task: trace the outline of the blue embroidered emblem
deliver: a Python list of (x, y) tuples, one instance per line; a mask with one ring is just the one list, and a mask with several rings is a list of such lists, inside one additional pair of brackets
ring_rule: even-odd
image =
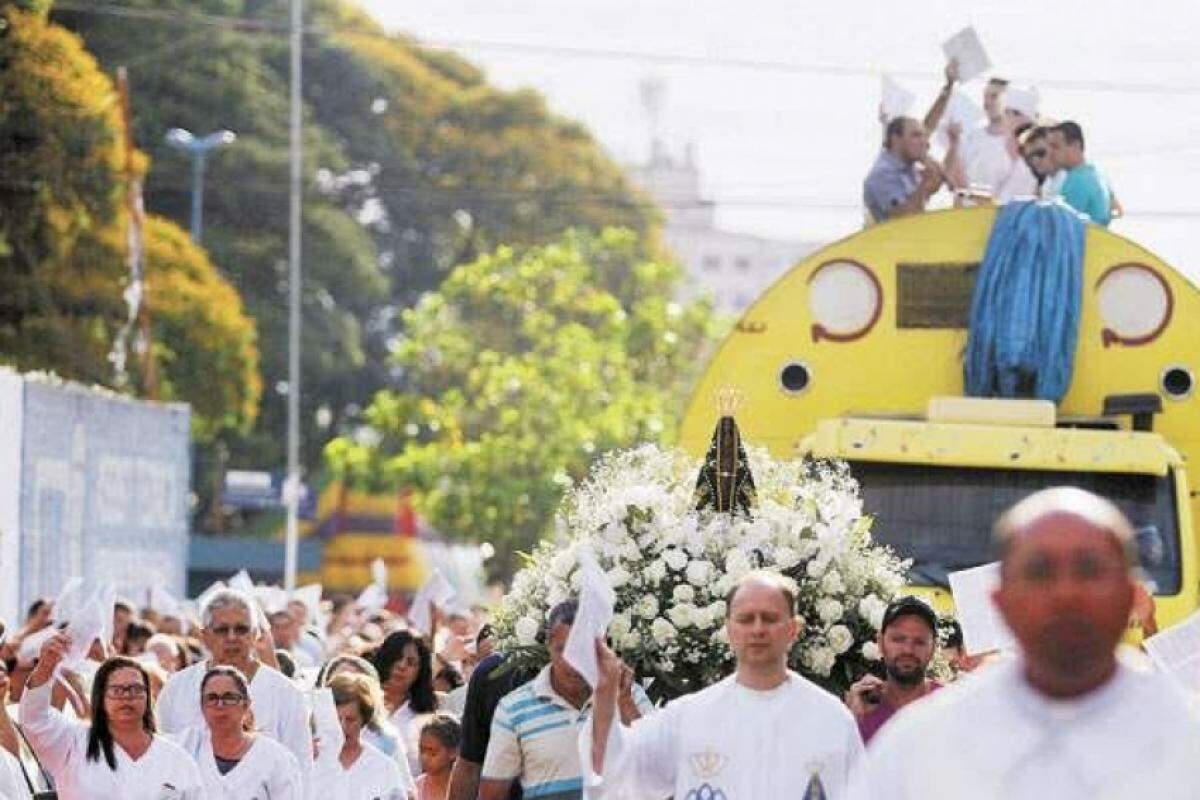
[(684, 800), (728, 800), (725, 794), (720, 788), (714, 788), (706, 782), (699, 787), (691, 790), (686, 795)]

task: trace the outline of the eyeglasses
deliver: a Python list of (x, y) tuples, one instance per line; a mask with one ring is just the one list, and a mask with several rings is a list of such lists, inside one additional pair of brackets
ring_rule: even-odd
[(205, 706), (214, 707), (230, 707), (239, 705), (243, 703), (245, 698), (242, 694), (236, 693), (227, 693), (223, 694), (207, 693), (202, 696), (202, 701)]
[(1048, 153), (1047, 149), (1043, 148), (1038, 148), (1029, 152), (1029, 157), (1034, 158), (1042, 158), (1047, 157)]
[(212, 627), (211, 632), (218, 637), (225, 638), (231, 634), (239, 638), (247, 637), (251, 631), (250, 626), (243, 624), (236, 625), (223, 625)]
[(124, 685), (116, 684), (111, 684), (105, 687), (105, 695), (110, 698), (117, 699), (138, 699), (144, 697), (147, 693), (146, 687), (140, 684), (128, 684)]

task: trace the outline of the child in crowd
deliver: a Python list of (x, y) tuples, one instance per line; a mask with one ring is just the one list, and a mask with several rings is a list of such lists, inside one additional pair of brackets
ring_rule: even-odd
[(461, 739), (461, 726), (454, 717), (444, 713), (437, 713), (432, 715), (422, 728), (419, 743), (419, 754), (422, 773), (416, 780), (418, 794), (416, 800), (444, 800), (447, 796), (452, 768), (458, 756)]

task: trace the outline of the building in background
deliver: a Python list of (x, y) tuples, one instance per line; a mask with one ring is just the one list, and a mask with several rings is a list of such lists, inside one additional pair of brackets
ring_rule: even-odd
[(767, 238), (718, 228), (715, 219), (716, 204), (702, 196), (699, 166), (692, 145), (687, 145), (682, 158), (673, 157), (664, 143), (661, 132), (661, 118), (665, 103), (665, 83), (652, 78), (643, 81), (640, 87), (642, 104), (648, 119), (651, 133), (650, 157), (647, 163), (630, 167), (629, 172), (634, 181), (658, 203), (665, 215), (664, 240), (686, 270), (684, 297), (691, 298), (705, 294), (712, 295), (717, 313), (739, 315), (773, 283), (802, 258), (820, 247), (824, 243)]

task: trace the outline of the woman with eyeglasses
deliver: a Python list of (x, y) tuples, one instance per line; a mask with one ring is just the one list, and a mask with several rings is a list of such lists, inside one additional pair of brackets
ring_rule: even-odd
[(208, 669), (201, 683), (199, 698), (205, 724), (191, 728), (180, 737), (181, 744), (198, 764), (207, 800), (300, 800), (303, 796), (298, 762), (285, 747), (268, 737), (253, 732), (248, 680), (238, 669), (227, 666), (216, 666)]
[(64, 632), (47, 639), (41, 648), (39, 660), (29, 679), (20, 703), (20, 722), (39, 760), (54, 779), (59, 800), (200, 800), (204, 797), (197, 765), (181, 747), (157, 734), (149, 678), (139, 663), (122, 655), (106, 660), (96, 672), (91, 693), (93, 716), (90, 724), (72, 720), (51, 709), (51, 691), (56, 672), (71, 647), (71, 638)]

